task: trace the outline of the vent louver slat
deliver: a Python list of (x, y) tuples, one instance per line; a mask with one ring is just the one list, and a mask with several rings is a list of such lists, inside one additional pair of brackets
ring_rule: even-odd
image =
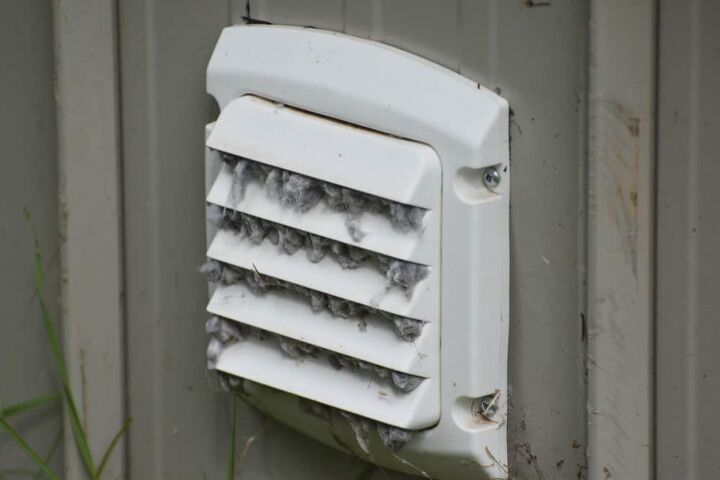
[(267, 241), (256, 245), (227, 230), (219, 230), (208, 251), (208, 256), (213, 259), (249, 270), (256, 270), (260, 273), (372, 307), (380, 308), (394, 314), (414, 318), (425, 321), (436, 321), (436, 317), (429, 312), (437, 310), (437, 299), (423, 294), (430, 290), (430, 284), (435, 277), (431, 275), (416, 286), (409, 298), (404, 290), (397, 288), (388, 288), (389, 283), (385, 275), (369, 267), (361, 267), (354, 269), (345, 269), (335, 260), (327, 257), (316, 263), (310, 262), (301, 255), (282, 255), (276, 247)]
[[(414, 342), (398, 341), (398, 334), (391, 322), (376, 315), (365, 316), (360, 319), (341, 319), (326, 311), (314, 312), (304, 298), (270, 291), (261, 296), (255, 294), (246, 285), (236, 284), (217, 287), (208, 306), (208, 312), (320, 347), (383, 366), (395, 370), (427, 377), (433, 373), (431, 366), (424, 361), (429, 346), (425, 346), (425, 341), (430, 335), (428, 330)], [(363, 343), (347, 341), (354, 336), (361, 336)], [(427, 324), (424, 329), (435, 329), (434, 325)], [(367, 348), (364, 344), (370, 344), (374, 348)]]
[(252, 338), (256, 338), (269, 344), (276, 343), (283, 352), (293, 359), (313, 359), (326, 358), (330, 365), (337, 370), (347, 369), (351, 371), (361, 371), (369, 374), (377, 380), (389, 380), (392, 387), (401, 392), (409, 393), (413, 391), (427, 379), (424, 377), (396, 370), (343, 354), (312, 344), (224, 318), (213, 316), (206, 323), (206, 332), (212, 337), (208, 349), (208, 368), (215, 368), (216, 363), (223, 350), (233, 344)]
[(439, 259), (440, 177), (437, 157), (429, 147), (336, 122), (253, 97), (240, 97), (223, 110), (208, 139), (209, 156), (218, 166), (207, 199), (217, 230), (209, 245), (206, 271), (217, 284), (207, 310), (228, 328), (257, 332), (241, 340), (214, 335), (208, 350), (211, 368), (405, 430), (431, 427), (439, 419)]
[(276, 246), (279, 252), (292, 255), (300, 251), (304, 252), (307, 259), (316, 264), (328, 256), (345, 269), (355, 269), (362, 266), (369, 267), (384, 275), (388, 282), (387, 288), (398, 288), (404, 291), (407, 296), (411, 295), (416, 285), (426, 279), (430, 270), (428, 266), (394, 258), (358, 247), (322, 237), (300, 230), (240, 212), (217, 208), (211, 215), (217, 219), (217, 227), (234, 233), (256, 245), (266, 242)]
[(228, 346), (219, 358), (217, 366), (218, 370), (347, 411), (391, 425), (408, 429), (422, 429), (433, 425), (438, 419), (430, 406), (437, 406), (436, 396), (437, 382), (432, 379), (426, 380), (412, 392), (406, 393), (393, 389), (389, 380), (381, 381), (369, 373), (334, 368), (326, 358), (297, 360), (290, 358), (279, 348), (255, 338)]
[(263, 295), (274, 290), (278, 290), (285, 296), (289, 295), (304, 298), (314, 312), (318, 312), (326, 310), (338, 317), (359, 320), (357, 325), (363, 325), (365, 315), (375, 315), (393, 324), (400, 337), (409, 342), (414, 342), (421, 334), (428, 323), (423, 321), (395, 315), (382, 310), (357, 303), (316, 290), (311, 289), (286, 281), (260, 274), (257, 270), (248, 270), (215, 261), (210, 259), (200, 270), (207, 274), (210, 283), (220, 283), (224, 285), (232, 285), (242, 282), (249, 286), (255, 295)]
[[(348, 217), (345, 213), (329, 210), (319, 206), (302, 213), (284, 207), (278, 202), (267, 202), (267, 193), (262, 186), (252, 181), (246, 187), (243, 197), (234, 201), (232, 196), (233, 174), (230, 165), (223, 164), (207, 198), (208, 203), (245, 212), (260, 218), (282, 224), (338, 241), (350, 244), (356, 242), (347, 226)], [(366, 249), (398, 258), (413, 261), (423, 264), (431, 263), (437, 254), (430, 243), (421, 241), (421, 236), (414, 232), (410, 233), (397, 230), (387, 218), (371, 212), (362, 215), (362, 244)], [(424, 220), (426, 230), (437, 225), (437, 214), (433, 211), (427, 211)]]
[[(355, 126), (342, 123), (248, 95), (233, 101), (222, 110), (221, 117), (207, 141), (207, 147), (234, 155), (259, 161), (264, 164), (321, 179), (329, 183), (347, 187), (401, 203), (432, 209), (436, 207), (437, 199), (439, 162), (433, 148)], [(378, 182), (377, 173), (395, 180)], [(312, 156), (318, 161), (306, 161)]]

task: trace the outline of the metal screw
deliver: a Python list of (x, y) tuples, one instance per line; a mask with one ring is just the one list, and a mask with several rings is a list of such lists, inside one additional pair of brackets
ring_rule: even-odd
[(484, 172), (483, 179), (485, 186), (489, 189), (493, 190), (499, 186), (501, 179), (501, 175), (495, 167), (488, 167)]
[(499, 408), (498, 399), (500, 395), (500, 391), (498, 390), (493, 394), (487, 395), (480, 398), (480, 411), (476, 412), (481, 416), (487, 419), (496, 413)]
[(495, 402), (496, 402), (496, 396), (490, 396), (484, 397), (481, 401), (481, 413), (485, 415), (491, 415), (496, 411), (498, 407)]

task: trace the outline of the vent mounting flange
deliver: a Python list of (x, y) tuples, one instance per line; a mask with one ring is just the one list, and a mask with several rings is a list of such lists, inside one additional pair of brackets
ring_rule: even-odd
[(500, 96), (450, 71), (415, 56), (381, 44), (314, 29), (268, 26), (243, 26), (224, 29), (208, 67), (208, 89), (221, 108), (218, 120), (206, 128), (206, 174), (208, 214), (208, 263), (203, 267), (211, 282), (208, 365), (217, 372), (222, 385), (239, 393), (267, 414), (331, 446), (354, 453), (380, 465), (436, 479), (502, 478), (507, 476), (506, 425), (508, 306), (508, 105)]

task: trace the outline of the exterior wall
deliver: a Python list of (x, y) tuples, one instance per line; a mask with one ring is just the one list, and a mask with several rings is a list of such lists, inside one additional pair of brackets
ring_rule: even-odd
[[(218, 114), (212, 99), (204, 94), (205, 66), (221, 28), (249, 16), (256, 20), (329, 29), (382, 41), (429, 58), (502, 93), (513, 107), (511, 153), (513, 180), (511, 224), (510, 467), (516, 479), (585, 479), (588, 430), (586, 407), (586, 270), (588, 183), (596, 182), (588, 173), (586, 142), (589, 0), (568, 2), (512, 1), (375, 0), (369, 3), (331, 0), (122, 0), (112, 3), (117, 28), (123, 219), (124, 320), (125, 324), (124, 409), (135, 420), (125, 440), (126, 479), (223, 479), (230, 440), (229, 395), (210, 391), (205, 372), (204, 306), (207, 299), (206, 283), (197, 270), (204, 258), (203, 127)], [(656, 200), (654, 329), (655, 347), (654, 446), (654, 474), (658, 479), (714, 479), (719, 470), (716, 404), (720, 403), (718, 336), (718, 262), (714, 247), (720, 243), (720, 225), (714, 207), (718, 202), (718, 122), (713, 114), (720, 106), (716, 79), (720, 70), (720, 7), (710, 0), (658, 0), (658, 35)], [(49, 2), (17, 1), (0, 6), (0, 144), (5, 147), (0, 173), (0, 405), (8, 405), (58, 388), (33, 296), (31, 241), (21, 207), (32, 211), (48, 265), (48, 298), (57, 313), (58, 280), (58, 173), (53, 93), (52, 14)], [(321, 446), (241, 405), (238, 429), (240, 479), (406, 479)], [(60, 429), (59, 408), (11, 419), (40, 453), (47, 451)], [(34, 470), (30, 461), (0, 431), (0, 479), (24, 478), (10, 470)], [(52, 459), (55, 470), (63, 470), (62, 450)]]
[[(0, 162), (0, 408), (57, 391), (59, 386), (34, 293), (32, 238), (23, 214), (23, 206), (31, 212), (45, 258), (48, 278), (45, 296), (56, 319), (58, 315), (58, 201), (55, 114), (53, 95), (52, 10), (49, 2), (25, 1), (0, 2), (0, 144), (3, 150)], [(56, 406), (11, 418), (7, 421), (25, 435), (31, 445), (43, 456), (48, 452), (61, 431), (60, 407)], [(0, 479), (31, 478), (26, 474), (11, 474), (13, 470), (35, 472), (36, 467), (13, 443), (4, 432), (0, 432)], [(51, 464), (55, 470), (62, 471), (62, 445), (54, 454)]]
[[(511, 451), (512, 470), (519, 478), (576, 478), (584, 469), (585, 408), (582, 330), (583, 298), (582, 266), (585, 88), (587, 3), (566, 3), (548, 8), (527, 6), (521, 2), (476, 2), (412, 1), (360, 2), (271, 0), (250, 2), (250, 15), (258, 20), (338, 30), (383, 41), (434, 60), (503, 93), (513, 108), (512, 142), (513, 194), (512, 202)], [(249, 10), (246, 2), (207, 2), (148, 0), (132, 0), (119, 3), (125, 201), (129, 414), (135, 418), (129, 445), (130, 478), (187, 478), (206, 473), (209, 479), (222, 475), (228, 442), (228, 396), (208, 392), (204, 369), (203, 307), (206, 300), (203, 277), (194, 274), (204, 258), (203, 212), (202, 125), (216, 116), (216, 108), (204, 94), (204, 68), (220, 29), (232, 21), (240, 23)], [(242, 408), (240, 442), (262, 431), (243, 462), (247, 478), (358, 478), (366, 467), (360, 462), (317, 445), (275, 423), (264, 428), (262, 419), (249, 409)], [(377, 471), (370, 478), (384, 478)]]
[[(127, 441), (128, 479), (223, 479), (229, 444), (229, 397), (210, 392), (205, 376), (203, 326), (207, 287), (198, 269), (204, 259), (204, 219), (203, 184), (204, 126), (215, 114), (211, 100), (204, 92), (205, 67), (220, 29), (229, 22), (227, 2), (218, 0), (134, 0), (118, 2), (120, 65), (122, 163), (124, 179), (126, 322), (127, 348), (127, 412), (135, 419)], [(242, 417), (240, 439), (261, 427), (261, 420), (248, 415)]]

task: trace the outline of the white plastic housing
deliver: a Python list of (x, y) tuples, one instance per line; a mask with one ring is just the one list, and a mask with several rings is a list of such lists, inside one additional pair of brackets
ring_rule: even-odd
[[(343, 269), (331, 257), (314, 264), (301, 253), (286, 255), (269, 242), (254, 244), (227, 231), (210, 229), (208, 257), (386, 312), (427, 322), (421, 335), (413, 344), (399, 339), (386, 319), (370, 315), (362, 332), (354, 322), (308, 308), (301, 297), (274, 292), (257, 296), (242, 284), (216, 287), (208, 307), (208, 312), (375, 365), (424, 378), (413, 392), (396, 392), (388, 382), (356, 371), (333, 369), (323, 358), (293, 359), (266, 342), (252, 339), (229, 346), (220, 355), (216, 369), (253, 381), (245, 389), (253, 403), (271, 416), (327, 444), (391, 468), (446, 480), (507, 477), (506, 428), (508, 305), (508, 106), (502, 98), (449, 70), (385, 45), (320, 30), (269, 26), (243, 26), (224, 29), (208, 67), (208, 90), (219, 103), (221, 115), (207, 130), (207, 202), (384, 255), (428, 266), (428, 275), (409, 295), (387, 287), (387, 278), (372, 268)], [(233, 175), (229, 166), (221, 164), (218, 150), (396, 202), (426, 209), (422, 231), (399, 231), (384, 216), (368, 212), (361, 217), (362, 239), (353, 238), (346, 225), (347, 216), (320, 205), (301, 213), (270, 199), (261, 185), (250, 183), (241, 199), (232, 194)], [(375, 421), (419, 432), (400, 451), (393, 452), (372, 440), (367, 453), (356, 444), (354, 433), (342, 422), (328, 422), (302, 409), (298, 396)], [(490, 166), (502, 176), (499, 185), (488, 188), (482, 177)], [(495, 399), (490, 409), (482, 408), (481, 399)]]

